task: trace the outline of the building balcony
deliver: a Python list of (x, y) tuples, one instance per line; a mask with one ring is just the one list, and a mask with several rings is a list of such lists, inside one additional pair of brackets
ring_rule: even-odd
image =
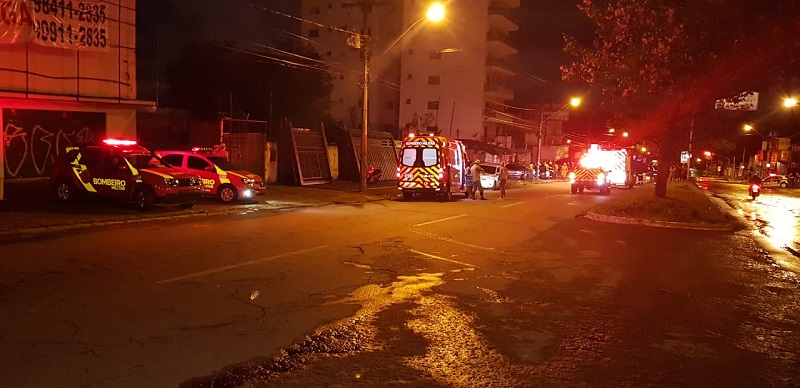
[(513, 77), (517, 74), (509, 68), (505, 60), (498, 58), (490, 58), (492, 57), (486, 59), (486, 64), (487, 72), (494, 74), (499, 74), (506, 77)]
[(514, 55), (518, 52), (511, 44), (508, 35), (491, 29), (487, 35), (487, 41), (489, 52), (493, 57), (504, 57), (510, 55)]
[(494, 6), (490, 7), (488, 12), (490, 28), (505, 32), (514, 31), (518, 30), (518, 25), (512, 21), (507, 8), (502, 8)]
[(504, 85), (498, 83), (492, 82), (487, 82), (484, 86), (484, 91), (486, 96), (488, 100), (495, 101), (506, 101), (514, 99), (514, 91)]
[(511, 9), (512, 8), (518, 8), (520, 5), (521, 1), (519, 0), (491, 0), (491, 7), (507, 8)]

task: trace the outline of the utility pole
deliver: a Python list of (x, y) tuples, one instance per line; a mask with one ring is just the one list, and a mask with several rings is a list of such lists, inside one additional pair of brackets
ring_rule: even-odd
[(689, 138), (688, 151), (689, 157), (687, 160), (687, 166), (686, 177), (687, 183), (691, 177), (691, 164), (692, 152), (691, 154), (692, 148), (693, 129), (694, 127), (694, 119), (693, 117), (690, 121), (690, 129)]

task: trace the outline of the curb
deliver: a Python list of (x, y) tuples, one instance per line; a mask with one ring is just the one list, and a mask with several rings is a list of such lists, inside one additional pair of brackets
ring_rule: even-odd
[(686, 223), (647, 220), (643, 219), (637, 219), (615, 216), (603, 215), (592, 212), (588, 212), (585, 217), (596, 221), (630, 225), (642, 225), (646, 226), (667, 228), (712, 231), (730, 231), (734, 229), (731, 224), (722, 225), (712, 224)]
[(29, 237), (41, 234), (62, 232), (85, 229), (137, 224), (180, 219), (220, 216), (244, 213), (250, 213), (263, 212), (326, 206), (346, 204), (376, 202), (396, 198), (396, 195), (385, 195), (378, 197), (368, 198), (361, 200), (330, 201), (314, 204), (288, 205), (277, 205), (264, 209), (258, 208), (254, 209), (250, 208), (229, 208), (224, 210), (196, 212), (194, 213), (174, 215), (140, 218), (121, 221), (92, 221), (63, 225), (57, 225), (34, 227), (29, 227), (15, 230), (5, 231), (0, 231), (0, 240), (7, 238), (20, 238)]

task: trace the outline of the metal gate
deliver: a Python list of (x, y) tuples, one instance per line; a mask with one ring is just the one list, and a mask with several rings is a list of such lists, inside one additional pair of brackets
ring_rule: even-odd
[(306, 185), (326, 183), (332, 182), (332, 176), (328, 159), (327, 146), (327, 141), (324, 131), (316, 132), (302, 128), (291, 128), (291, 134), (292, 142), (295, 159), (298, 167), (299, 177), (301, 185)]
[[(367, 162), (382, 170), (381, 180), (389, 181), (396, 179), (395, 172), (398, 164), (398, 158), (392, 134), (387, 132), (370, 131), (368, 135)], [(361, 162), (361, 130), (349, 130), (350, 149), (354, 152), (349, 156), (355, 163), (355, 171), (360, 172)], [(360, 174), (356, 177), (360, 178)]]
[(237, 167), (258, 175), (263, 176), (265, 169), (264, 150), (265, 152), (265, 135), (262, 133), (225, 133), (223, 136), (223, 142), (226, 146), (231, 164)]

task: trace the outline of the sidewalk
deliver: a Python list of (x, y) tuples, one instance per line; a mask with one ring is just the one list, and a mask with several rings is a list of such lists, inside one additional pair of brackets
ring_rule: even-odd
[(391, 199), (399, 197), (394, 181), (383, 182), (368, 186), (366, 193), (361, 193), (358, 182), (337, 181), (333, 183), (307, 186), (268, 185), (266, 196), (257, 198), (253, 201), (230, 204), (224, 204), (212, 198), (203, 199), (193, 208), (188, 210), (173, 206), (158, 206), (151, 211), (141, 212), (134, 209), (131, 204), (102, 201), (89, 201), (70, 204), (61, 204), (54, 200), (48, 179), (27, 179), (15, 181), (6, 181), (4, 201), (0, 201), (0, 238), (8, 238), (28, 236), (38, 234), (93, 227), (100, 227), (163, 220), (220, 215), (338, 204), (359, 203)]
[[(359, 182), (342, 181), (306, 186), (268, 185), (266, 196), (257, 198), (253, 201), (224, 204), (214, 198), (205, 198), (189, 210), (174, 206), (157, 206), (152, 211), (142, 212), (135, 210), (131, 204), (102, 201), (88, 201), (62, 205), (54, 200), (48, 179), (6, 180), (5, 201), (0, 201), (0, 240), (4, 240), (41, 234), (96, 227), (107, 227), (118, 225), (220, 215), (250, 213), (264, 211), (343, 204), (353, 204), (401, 198), (395, 182), (391, 180), (368, 185), (366, 193), (361, 193)], [(509, 189), (544, 183), (553, 182), (549, 181), (509, 181)]]

